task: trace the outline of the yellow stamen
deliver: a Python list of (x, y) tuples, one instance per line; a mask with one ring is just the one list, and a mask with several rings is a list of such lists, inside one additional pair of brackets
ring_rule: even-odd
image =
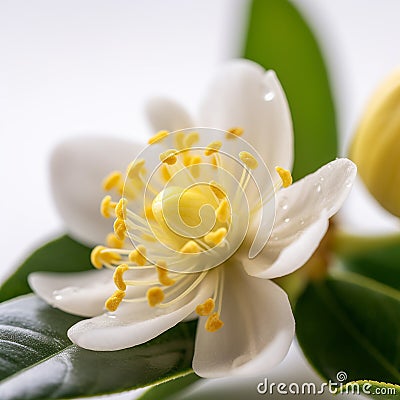
[(284, 188), (285, 188), (291, 185), (293, 181), (290, 171), (287, 170), (281, 167), (277, 166), (278, 167), (275, 167), (276, 172), (278, 173), (282, 181), (282, 184)]
[(113, 277), (114, 282), (117, 288), (121, 290), (121, 291), (125, 291), (126, 289), (126, 285), (123, 278), (123, 274), (129, 269), (127, 264), (121, 264), (115, 269)]
[(98, 269), (101, 269), (103, 265), (107, 263), (110, 264), (120, 260), (121, 259), (120, 255), (115, 252), (111, 252), (109, 251), (105, 252), (103, 251), (107, 249), (103, 246), (96, 246), (92, 251), (90, 256), (91, 262), (94, 267)]
[(182, 132), (177, 132), (174, 138), (175, 146), (178, 150), (182, 150), (184, 147), (184, 142), (185, 134)]
[(183, 142), (184, 148), (189, 148), (199, 141), (199, 134), (196, 132), (191, 132), (184, 137)]
[(204, 238), (205, 242), (208, 244), (212, 244), (216, 245), (220, 244), (225, 237), (227, 232), (226, 228), (222, 227), (213, 232), (208, 233)]
[(117, 310), (117, 309), (125, 296), (125, 292), (121, 290), (116, 290), (110, 298), (109, 297), (105, 303), (105, 306), (108, 310), (112, 312)]
[(135, 179), (139, 177), (140, 172), (142, 172), (144, 167), (145, 161), (144, 159), (137, 159), (139, 160), (134, 160), (134, 161), (130, 163), (127, 169), (127, 174), (130, 179)]
[(126, 227), (125, 223), (123, 219), (117, 218), (114, 223), (114, 228), (115, 236), (120, 240), (124, 240), (125, 238), (126, 231)]
[(190, 171), (193, 177), (198, 177), (200, 173), (200, 165), (198, 164), (201, 164), (202, 160), (201, 156), (197, 155), (191, 157), (189, 163), (190, 167)]
[(153, 236), (151, 235), (146, 233), (142, 233), (141, 235), (142, 239), (150, 242), (155, 242), (158, 240)]
[(114, 211), (116, 204), (116, 203), (111, 201), (111, 196), (108, 195), (104, 197), (101, 203), (100, 208), (101, 215), (105, 218), (110, 218), (111, 214), (111, 211)]
[(209, 156), (219, 151), (222, 146), (222, 142), (218, 141), (213, 141), (215, 142), (211, 142), (206, 148), (205, 151), (205, 155), (208, 156)]
[(109, 191), (115, 188), (119, 189), (121, 185), (121, 183), (123, 187), (123, 182), (122, 173), (119, 171), (114, 171), (109, 174), (103, 181), (102, 186), (105, 191)]
[(152, 307), (154, 307), (159, 304), (163, 301), (165, 296), (164, 293), (161, 288), (157, 287), (153, 287), (153, 288), (148, 289), (146, 296), (148, 301), (148, 304)]
[(234, 127), (227, 130), (226, 138), (231, 139), (233, 139), (242, 135), (244, 131), (244, 129), (240, 127)]
[(152, 206), (151, 205), (146, 207), (145, 206), (145, 210), (144, 212), (146, 219), (154, 220), (155, 218), (152, 210)]
[(205, 325), (205, 329), (210, 332), (214, 332), (220, 329), (224, 324), (220, 319), (218, 313), (212, 313), (208, 318)]
[(169, 132), (165, 130), (162, 130), (158, 132), (148, 140), (148, 144), (153, 144), (162, 140), (167, 136)]
[(123, 248), (124, 244), (124, 240), (121, 240), (116, 237), (115, 234), (111, 233), (109, 233), (106, 238), (106, 242), (107, 246), (112, 247), (110, 248), (115, 248), (119, 249)]
[(147, 261), (146, 258), (146, 249), (143, 245), (139, 245), (138, 247), (129, 254), (129, 259), (130, 261), (135, 263), (140, 266), (141, 266), (145, 265)]
[(224, 198), (220, 203), (217, 208), (215, 212), (216, 217), (219, 222), (224, 223), (228, 221), (230, 217), (230, 206), (226, 198)]
[(192, 240), (187, 241), (185, 244), (180, 250), (181, 253), (191, 254), (192, 253), (198, 253), (202, 250), (201, 249), (198, 244), (194, 241)]
[(162, 153), (161, 153), (159, 157), (161, 162), (165, 163), (169, 165), (173, 165), (177, 162), (176, 151), (177, 150), (171, 149), (170, 149), (166, 151)]
[(246, 166), (250, 169), (256, 169), (258, 166), (258, 162), (254, 156), (248, 152), (247, 151), (243, 151), (239, 153), (239, 157)]
[(200, 316), (208, 316), (211, 314), (215, 307), (215, 303), (213, 299), (212, 298), (208, 298), (204, 303), (197, 306), (195, 312)]
[(166, 270), (166, 266), (167, 266), (166, 262), (162, 260), (161, 260), (157, 262), (157, 267), (158, 279), (161, 284), (165, 286), (170, 286), (174, 284), (175, 282), (175, 280), (168, 277), (168, 271)]
[(126, 209), (127, 201), (125, 198), (121, 198), (117, 204), (115, 208), (115, 213), (117, 217), (118, 218), (123, 220), (125, 217), (126, 213)]
[(164, 181), (167, 182), (171, 177), (170, 173), (168, 169), (167, 165), (163, 164), (161, 166), (161, 176)]
[(90, 259), (93, 266), (98, 269), (101, 269), (103, 265), (101, 254), (101, 251), (105, 249), (105, 247), (103, 246), (97, 246), (92, 250), (91, 254)]
[(213, 181), (210, 182), (210, 187), (211, 189), (218, 199), (223, 199), (226, 197), (225, 193), (223, 189), (217, 182)]

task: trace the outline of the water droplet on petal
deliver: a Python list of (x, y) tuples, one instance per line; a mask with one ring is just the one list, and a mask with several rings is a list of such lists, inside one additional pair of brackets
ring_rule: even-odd
[(264, 96), (264, 100), (267, 101), (272, 101), (274, 99), (275, 95), (273, 92), (267, 92)]
[(66, 296), (75, 294), (79, 292), (79, 288), (77, 287), (69, 286), (71, 287), (66, 287), (62, 289), (53, 291), (52, 295), (54, 299), (54, 300), (59, 301), (64, 300), (62, 299)]
[(299, 221), (299, 225), (302, 226), (306, 223), (305, 222), (303, 218), (302, 217)]
[(285, 218), (284, 221), (286, 223), (290, 222), (290, 218)]
[(319, 183), (317, 186), (316, 184), (316, 189), (317, 193), (320, 193), (322, 189), (321, 185)]

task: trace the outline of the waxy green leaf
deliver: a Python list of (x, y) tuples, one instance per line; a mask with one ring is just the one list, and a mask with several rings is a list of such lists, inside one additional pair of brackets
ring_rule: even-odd
[(358, 237), (342, 234), (337, 239), (337, 249), (345, 269), (373, 279), (400, 291), (400, 235), (395, 235), (375, 237)]
[(40, 271), (63, 272), (77, 272), (87, 270), (93, 268), (90, 263), (90, 248), (87, 247), (75, 241), (68, 236), (65, 235), (48, 243), (38, 249), (30, 256), (26, 260), (0, 287), (0, 302), (31, 292), (31, 290), (27, 282), (27, 277), (31, 272)]
[(155, 386), (151, 388), (140, 397), (139, 400), (157, 400), (161, 399), (166, 400), (172, 400), (176, 399), (176, 396), (180, 394), (184, 391), (190, 386), (200, 380), (201, 378), (194, 373), (190, 373), (190, 374), (173, 379), (159, 385)]
[(310, 284), (297, 302), (295, 312), (298, 340), (307, 358), (320, 374), (327, 379), (336, 380), (336, 374), (341, 371), (346, 372), (348, 381), (354, 381), (368, 379), (398, 384), (400, 380), (400, 348), (399, 344), (400, 330), (400, 292), (366, 277), (348, 272), (338, 272), (325, 281)]
[(250, 20), (244, 52), (245, 57), (258, 63), (266, 68), (275, 70), (282, 84), (287, 96), (293, 119), (295, 138), (295, 160), (293, 174), (294, 178), (298, 179), (314, 171), (337, 156), (337, 133), (333, 98), (324, 61), (316, 39), (304, 19), (289, 0), (253, 0), (250, 12)]
[(64, 313), (47, 305), (34, 295), (28, 295), (0, 304), (0, 400), (15, 400), (64, 399), (85, 396), (92, 396), (129, 390), (165, 381), (192, 372), (191, 367), (196, 326), (196, 321), (182, 323), (145, 344), (128, 349), (111, 352), (96, 352), (83, 349), (71, 343), (66, 335), (67, 329), (82, 318)]

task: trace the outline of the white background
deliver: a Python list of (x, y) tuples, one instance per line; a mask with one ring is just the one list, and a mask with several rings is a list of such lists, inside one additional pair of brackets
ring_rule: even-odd
[[(0, 0), (0, 178), (1, 186), (0, 207), (1, 261), (0, 280), (37, 245), (63, 231), (62, 222), (56, 212), (50, 194), (48, 180), (48, 159), (52, 148), (63, 139), (72, 135), (106, 133), (125, 138), (142, 138), (149, 132), (142, 111), (144, 100), (156, 94), (166, 94), (176, 98), (194, 110), (210, 77), (220, 63), (239, 54), (246, 20), (247, 0), (116, 0), (57, 0)], [(396, 66), (400, 66), (400, 25), (398, 21), (400, 2), (396, 0), (295, 0), (318, 34), (333, 83), (339, 117), (339, 127), (343, 138), (342, 153), (360, 115), (363, 105), (375, 86)], [(344, 219), (360, 230), (372, 232), (399, 229), (396, 220), (380, 217), (367, 206), (359, 213), (360, 204), (366, 204), (366, 199), (355, 193), (349, 203)], [(295, 351), (285, 364), (294, 363), (298, 356)]]

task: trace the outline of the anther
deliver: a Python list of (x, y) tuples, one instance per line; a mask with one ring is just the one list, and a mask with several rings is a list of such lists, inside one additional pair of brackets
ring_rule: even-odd
[(212, 298), (208, 298), (204, 303), (197, 306), (195, 312), (200, 316), (208, 316), (211, 314), (215, 307), (215, 303), (213, 299)]
[(157, 287), (149, 288), (146, 295), (148, 303), (151, 307), (154, 307), (159, 304), (163, 301), (165, 296), (164, 293), (161, 288)]
[(256, 169), (258, 166), (258, 162), (254, 156), (248, 152), (247, 151), (243, 151), (239, 153), (239, 157), (244, 164), (250, 169)]
[(125, 217), (126, 213), (126, 209), (127, 201), (125, 198), (121, 198), (117, 204), (115, 208), (115, 213), (117, 217), (118, 218), (123, 220)]
[(201, 249), (198, 244), (194, 241), (192, 240), (187, 241), (185, 244), (180, 250), (181, 253), (191, 254), (192, 253), (198, 253), (202, 250)]
[(242, 136), (244, 129), (240, 127), (234, 127), (227, 130), (226, 138), (231, 139), (235, 138), (236, 137)]
[(176, 151), (177, 150), (171, 149), (170, 149), (166, 151), (162, 153), (161, 153), (159, 157), (161, 162), (162, 162), (169, 165), (173, 165), (177, 162)]
[(218, 183), (214, 181), (210, 181), (210, 187), (211, 189), (218, 199), (224, 199), (226, 196), (223, 189)]
[(205, 155), (208, 156), (209, 156), (219, 151), (222, 146), (222, 142), (218, 141), (213, 141), (215, 142), (211, 142), (206, 148), (205, 151)]
[(157, 142), (161, 141), (167, 136), (169, 132), (165, 130), (162, 130), (158, 132), (148, 140), (148, 144), (153, 144)]
[(116, 286), (116, 287), (122, 291), (125, 291), (126, 289), (126, 285), (123, 278), (123, 274), (129, 269), (127, 265), (125, 264), (120, 264), (115, 270), (113, 275), (113, 279)]
[(285, 188), (291, 185), (293, 181), (290, 171), (287, 170), (281, 167), (277, 166), (278, 167), (275, 167), (276, 172), (278, 173), (282, 181), (282, 184), (284, 188)]
[(166, 270), (166, 266), (167, 266), (166, 262), (162, 260), (159, 260), (157, 263), (157, 267), (158, 279), (161, 284), (165, 286), (170, 286), (174, 284), (175, 282), (175, 280), (168, 277), (168, 271)]
[(144, 214), (146, 218), (147, 219), (154, 220), (155, 218), (152, 210), (152, 206), (151, 205), (146, 207), (145, 206)]
[(162, 179), (166, 182), (171, 178), (170, 171), (169, 173), (167, 165), (163, 164), (162, 163), (160, 170), (161, 175)]
[(121, 240), (116, 237), (114, 233), (109, 233), (106, 238), (106, 242), (107, 246), (112, 247), (110, 248), (115, 248), (119, 249), (123, 248), (124, 244), (124, 240)]
[(116, 203), (111, 201), (111, 196), (107, 195), (108, 196), (105, 196), (101, 202), (100, 209), (101, 215), (105, 218), (110, 218), (111, 216), (111, 211), (113, 211), (115, 209)]
[(207, 244), (212, 244), (217, 245), (221, 243), (225, 237), (227, 232), (226, 228), (222, 227), (213, 232), (208, 233), (204, 238), (204, 239)]
[(107, 299), (105, 303), (105, 307), (110, 311), (112, 312), (116, 311), (122, 301), (125, 296), (125, 292), (119, 289), (115, 291), (112, 296)]
[(184, 148), (189, 148), (199, 141), (199, 134), (196, 132), (191, 132), (184, 137), (183, 142)]
[(217, 313), (212, 313), (208, 318), (205, 325), (205, 329), (210, 332), (214, 332), (220, 329), (224, 324), (220, 319), (219, 314)]
[(147, 261), (146, 258), (146, 249), (143, 245), (139, 245), (138, 247), (129, 254), (129, 259), (130, 261), (135, 263), (140, 266), (141, 266), (145, 265)]
[(184, 140), (185, 136), (184, 132), (177, 132), (174, 137), (174, 141), (175, 145), (178, 150), (182, 150), (184, 147)]
[(193, 177), (197, 178), (199, 176), (200, 172), (200, 165), (199, 165), (202, 161), (202, 160), (201, 156), (197, 155), (195, 155), (191, 157), (189, 163), (190, 167), (190, 171)]
[(114, 171), (109, 174), (103, 181), (102, 186), (105, 191), (109, 191), (114, 188), (119, 188), (123, 183), (122, 173), (119, 171)]
[(93, 266), (98, 269), (101, 269), (103, 265), (103, 260), (100, 252), (106, 248), (103, 246), (97, 246), (92, 250), (91, 254), (90, 259)]
[(145, 162), (145, 160), (143, 159), (140, 159), (136, 160), (131, 163), (130, 164), (127, 169), (127, 174), (130, 179), (134, 179), (138, 178), (140, 173), (143, 169)]
[(215, 211), (215, 213), (216, 217), (219, 222), (224, 223), (228, 222), (230, 217), (230, 207), (228, 202), (226, 198), (224, 198), (220, 203)]
[(125, 238), (126, 231), (126, 227), (125, 223), (123, 219), (117, 218), (114, 223), (114, 228), (115, 236), (120, 240), (124, 240)]

